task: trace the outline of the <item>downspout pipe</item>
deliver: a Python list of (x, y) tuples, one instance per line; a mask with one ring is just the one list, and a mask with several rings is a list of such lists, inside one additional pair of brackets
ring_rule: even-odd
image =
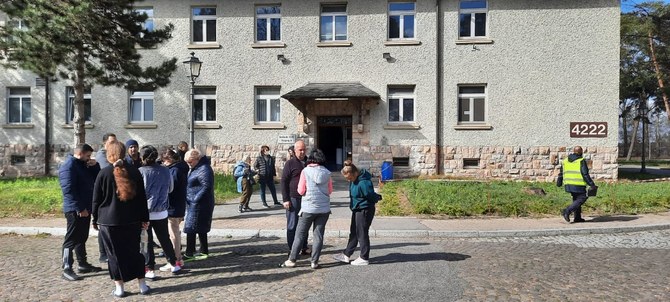
[(436, 64), (436, 115), (436, 140), (435, 138), (436, 146), (436, 174), (439, 175), (443, 174), (442, 163), (442, 140), (443, 116), (442, 112), (443, 92), (443, 72), (442, 70), (444, 57), (443, 52), (444, 45), (443, 38), (443, 31), (441, 3), (441, 0), (436, 0), (436, 57), (437, 55)]
[(50, 145), (51, 145), (50, 138), (51, 133), (50, 132), (51, 127), (50, 110), (50, 76), (45, 76), (45, 127), (44, 150), (44, 176), (50, 176), (50, 156), (51, 158)]

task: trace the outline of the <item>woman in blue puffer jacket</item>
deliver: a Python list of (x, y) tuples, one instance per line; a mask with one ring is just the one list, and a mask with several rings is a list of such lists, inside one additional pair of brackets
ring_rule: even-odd
[[(190, 169), (187, 181), (187, 212), (184, 227), (184, 231), (187, 235), (187, 244), (185, 253), (183, 257), (184, 261), (207, 258), (209, 253), (208, 249), (207, 234), (211, 229), (211, 225), (214, 206), (214, 176), (210, 159), (202, 154), (196, 149), (191, 149), (185, 155), (185, 162), (189, 165)], [(199, 254), (195, 255), (195, 245), (196, 233), (200, 241)]]

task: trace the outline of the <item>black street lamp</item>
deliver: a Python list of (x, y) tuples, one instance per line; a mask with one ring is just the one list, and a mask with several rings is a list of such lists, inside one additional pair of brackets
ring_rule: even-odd
[(203, 62), (198, 59), (198, 58), (194, 56), (195, 52), (191, 52), (191, 57), (187, 60), (183, 62), (188, 69), (189, 69), (190, 75), (189, 74), (191, 87), (190, 94), (190, 147), (194, 149), (194, 88), (195, 80), (200, 74), (200, 70)]
[(641, 166), (640, 173), (646, 173), (645, 150), (645, 141), (646, 131), (645, 131), (647, 123), (649, 123), (648, 116), (647, 118), (648, 110), (645, 102), (640, 103), (640, 111), (639, 109), (640, 119), (640, 123), (642, 126), (642, 143)]

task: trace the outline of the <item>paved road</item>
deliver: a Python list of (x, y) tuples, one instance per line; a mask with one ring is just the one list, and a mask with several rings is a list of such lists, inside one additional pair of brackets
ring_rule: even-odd
[[(277, 264), (286, 259), (285, 239), (263, 238), (241, 239), (212, 238), (210, 259), (190, 263), (184, 273), (174, 276), (160, 272), (163, 278), (149, 283), (156, 291), (149, 297), (139, 296), (135, 282), (126, 285), (131, 294), (126, 301), (439, 301), (669, 301), (670, 294), (670, 230), (624, 234), (515, 238), (414, 239), (373, 238), (372, 264), (366, 267), (356, 267), (334, 263), (330, 256), (344, 245), (344, 239), (328, 238), (322, 261), (323, 269), (311, 270), (306, 260), (299, 261), (299, 267), (292, 269), (278, 268)], [(45, 237), (2, 235), (0, 239), (0, 257), (3, 261), (0, 279), (4, 281), (0, 289), (0, 301), (110, 301), (113, 286), (106, 272), (90, 275), (78, 282), (68, 282), (60, 279), (59, 249), (63, 237)], [(90, 242), (88, 249), (92, 259), (97, 259), (96, 242)]]

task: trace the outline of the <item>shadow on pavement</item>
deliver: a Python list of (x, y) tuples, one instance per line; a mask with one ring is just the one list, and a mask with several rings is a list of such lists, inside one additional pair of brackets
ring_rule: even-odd
[(471, 256), (462, 254), (454, 253), (440, 253), (434, 252), (436, 253), (413, 254), (393, 253), (386, 255), (372, 258), (370, 261), (376, 264), (398, 263), (405, 262), (410, 262), (433, 261), (462, 261), (471, 258)]
[(403, 247), (414, 246), (424, 246), (429, 245), (429, 243), (423, 242), (397, 242), (399, 243), (395, 243), (376, 245), (371, 245), (371, 249), (390, 249)]
[(585, 222), (608, 222), (627, 221), (631, 221), (639, 219), (639, 217), (637, 216), (599, 216), (592, 219), (586, 220)]

